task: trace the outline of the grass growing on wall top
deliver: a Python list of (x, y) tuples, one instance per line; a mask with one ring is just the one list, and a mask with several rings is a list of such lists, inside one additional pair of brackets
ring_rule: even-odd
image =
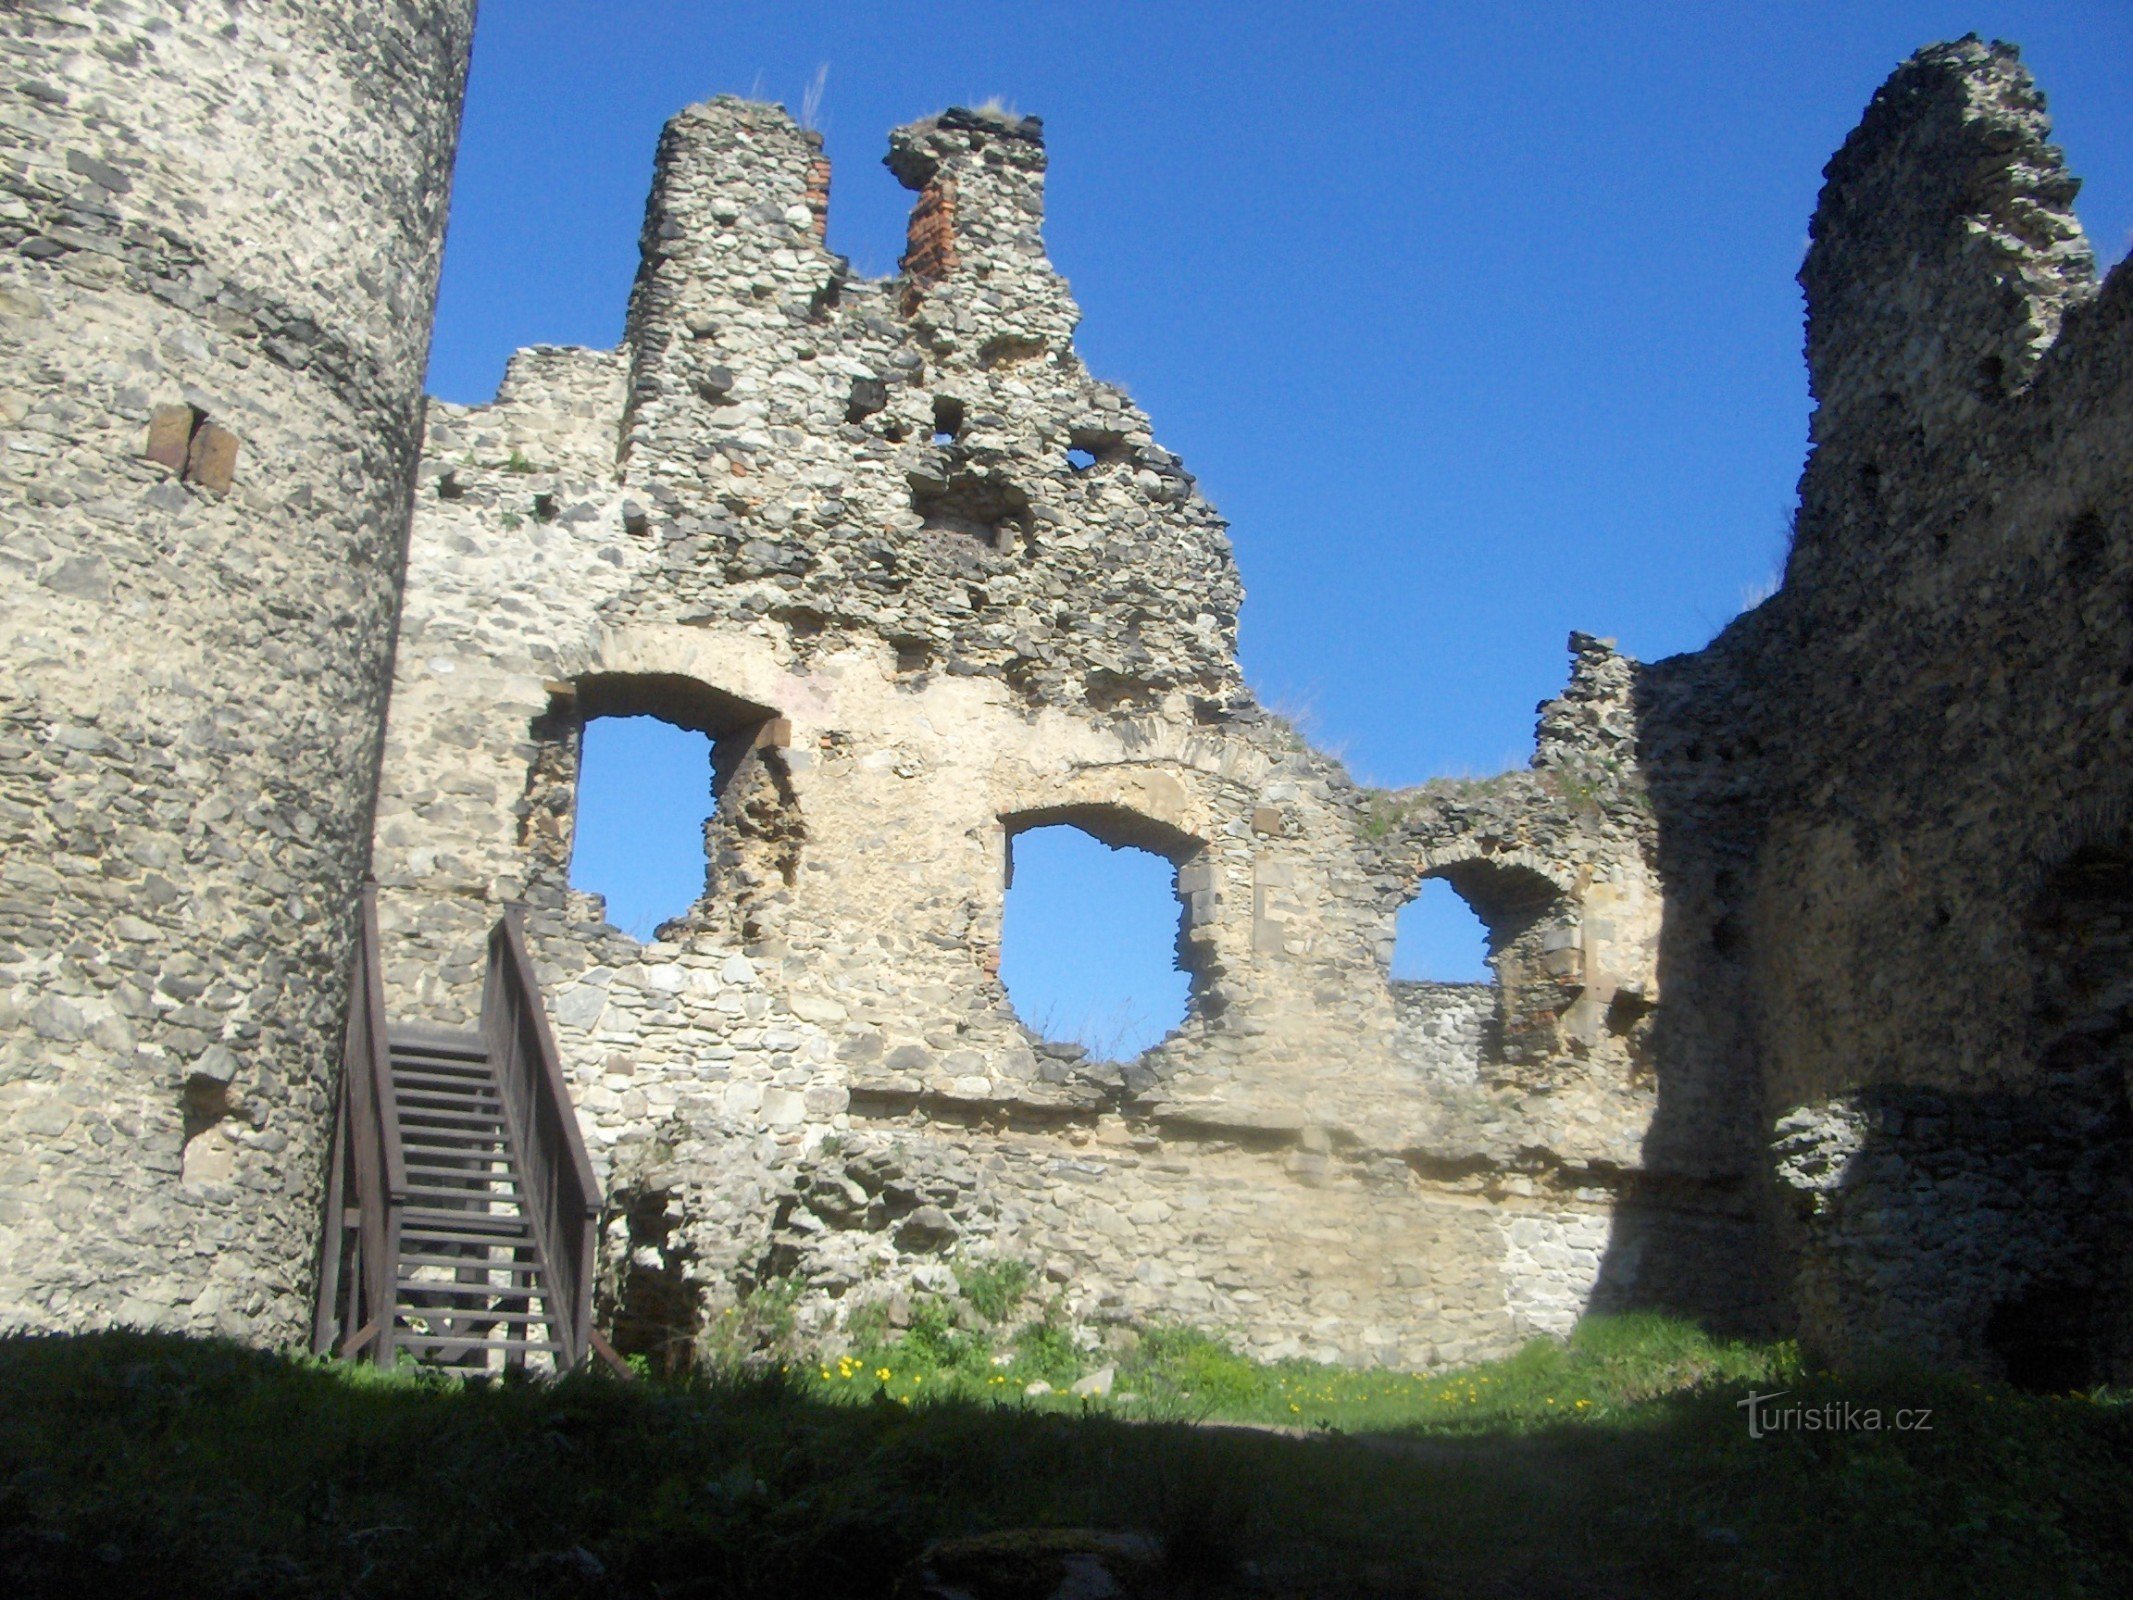
[[(2133, 1591), (2133, 1415), (2119, 1396), (2039, 1397), (1926, 1373), (1840, 1380), (1806, 1369), (1786, 1346), (1727, 1345), (1677, 1323), (1643, 1318), (1588, 1323), (1568, 1346), (1536, 1345), (1502, 1363), (1423, 1379), (1256, 1365), (1203, 1340), (1156, 1332), (1119, 1365), (1118, 1382), (1144, 1398), (1106, 1403), (972, 1399), (966, 1355), (922, 1367), (913, 1329), (882, 1347), (909, 1356), (926, 1385), (826, 1383), (818, 1368), (627, 1384), (601, 1376), (476, 1386), (281, 1358), (217, 1343), (132, 1333), (0, 1340), (0, 1593), (190, 1596), (891, 1596), (907, 1562), (932, 1537), (997, 1528), (1094, 1525), (1222, 1546), (1199, 1570), (1234, 1574), (1201, 1594), (1546, 1596), (1797, 1595), (2112, 1595)], [(1817, 1404), (1930, 1409), (1930, 1429), (1748, 1435), (1737, 1402), (1751, 1385)], [(1339, 1433), (1132, 1419), (1167, 1393), (1208, 1420), (1342, 1421)]]

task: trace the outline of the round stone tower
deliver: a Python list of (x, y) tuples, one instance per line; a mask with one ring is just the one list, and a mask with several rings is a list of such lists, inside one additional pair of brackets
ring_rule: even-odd
[(475, 0), (66, 0), (22, 0), (0, 40), (0, 700), (0, 1324), (70, 1329), (122, 1322), (290, 1341), (303, 1334), (358, 887), (365, 864), (422, 414), (421, 390)]

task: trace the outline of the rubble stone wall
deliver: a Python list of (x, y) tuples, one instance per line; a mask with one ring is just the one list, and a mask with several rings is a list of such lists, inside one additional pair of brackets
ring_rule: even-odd
[(0, 698), (0, 1323), (75, 1328), (129, 1321), (282, 1342), (305, 1334), (357, 886), (366, 860), (421, 417), (421, 387), (473, 0), (344, 8), (271, 0), (142, 6), (122, 0), (30, 0), (8, 7), (0, 104), (0, 627), (8, 667)]
[[(125, 1319), (283, 1339), (301, 1328), (354, 892), (372, 830), (394, 1017), (470, 1024), (489, 924), (520, 902), (582, 1124), (609, 1199), (600, 1306), (625, 1347), (672, 1354), (766, 1291), (819, 1343), (1001, 1256), (1025, 1262), (1083, 1340), (1166, 1320), (1215, 1329), (1262, 1354), (1425, 1366), (1492, 1355), (1594, 1308), (1657, 1304), (1746, 1330), (1793, 1326), (1840, 1358), (1892, 1346), (2054, 1387), (2128, 1374), (2133, 1041), (2133, 535), (2133, 271), (2098, 282), (2039, 97), (2010, 47), (1960, 40), (1905, 62), (1830, 165), (1803, 274), (1816, 415), (1785, 586), (1701, 651), (1646, 666), (1581, 633), (1523, 771), (1368, 790), (1253, 700), (1234, 655), (1241, 590), (1222, 521), (1134, 403), (1075, 354), (1076, 305), (1043, 251), (1044, 136), (1037, 119), (958, 108), (893, 133), (887, 163), (915, 200), (900, 276), (866, 281), (825, 246), (829, 175), (819, 141), (778, 109), (722, 98), (681, 112), (661, 139), (621, 348), (520, 351), (491, 405), (453, 406), (415, 403), (471, 5), (429, 0), (359, 23), (313, 5), (189, 0), (164, 18), (103, 0), (18, 7), (0, 128), (0, 499), (10, 680), (0, 719), (0, 1318), (66, 1328)], [(1057, 822), (1173, 864), (1188, 1015), (1136, 1060), (1104, 1062), (1025, 1027), (997, 978), (1015, 834)], [(639, 713), (703, 734), (709, 748), (702, 892), (645, 941), (568, 882), (584, 724)], [(1427, 877), (1447, 881), (1488, 927), (1491, 985), (1393, 983), (1394, 918)], [(412, 474), (414, 516), (374, 819), (370, 807)]]
[(2126, 1374), (2133, 1315), (2123, 1272), (2128, 1124), (2127, 846), (2133, 559), (2133, 274), (2122, 265), (2103, 284), (2070, 207), (2077, 185), (2048, 136), (2042, 100), (2011, 48), (1970, 40), (1922, 51), (1892, 76), (1829, 168), (1805, 266), (1814, 440), (1784, 589), (1690, 663), (1661, 663), (1648, 682), (1644, 763), (1656, 796), (1668, 891), (1699, 902), (1694, 917), (1669, 919), (1668, 950), (1709, 964), (1714, 935), (1733, 971), (1734, 1050), (1754, 1065), (1787, 1273), (1807, 1337), (1838, 1354), (1887, 1348), (2014, 1373), (2060, 1370), (2064, 1386)]
[[(821, 243), (819, 143), (777, 109), (722, 99), (682, 112), (662, 138), (623, 349), (522, 351), (492, 406), (432, 406), (377, 838), (389, 981), (397, 1014), (453, 1025), (475, 1015), (484, 931), (502, 902), (520, 898), (591, 1148), (616, 1198), (608, 1279), (619, 1327), (645, 1325), (639, 1301), (717, 1309), (774, 1280), (798, 1286), (801, 1324), (833, 1339), (856, 1307), (907, 1291), (954, 1256), (1006, 1252), (1054, 1272), (1081, 1327), (1127, 1316), (1219, 1326), (1259, 1350), (1426, 1364), (1486, 1353), (1572, 1320), (1595, 1292), (1614, 1205), (1650, 1112), (1615, 993), (1650, 994), (1656, 908), (1627, 727), (1630, 666), (1598, 640), (1581, 640), (1572, 687), (1543, 720), (1547, 767), (1491, 785), (1372, 795), (1253, 702), (1233, 659), (1239, 586), (1221, 521), (1127, 397), (1084, 370), (1070, 340), (1079, 314), (1041, 247), (1042, 141), (1036, 120), (954, 110), (894, 134), (888, 164), (919, 195), (905, 277), (862, 281)], [(1178, 1031), (1133, 1062), (1094, 1061), (1023, 1026), (996, 976), (1013, 834), (1060, 821), (1174, 864), (1190, 1008)], [(567, 885), (580, 731), (588, 718), (651, 712), (713, 741), (702, 897), (642, 944)], [(1428, 997), (1388, 981), (1393, 916), (1426, 874), (1449, 878), (1490, 923), (1500, 984)], [(921, 1229), (890, 1204), (854, 1200), (853, 1152), (948, 1173)]]

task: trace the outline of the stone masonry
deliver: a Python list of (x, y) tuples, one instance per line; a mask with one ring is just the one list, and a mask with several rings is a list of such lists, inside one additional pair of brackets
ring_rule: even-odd
[(0, 1323), (74, 1329), (124, 1321), (285, 1342), (306, 1330), (354, 905), (365, 865), (421, 415), (421, 387), (473, 0), (332, 8), (290, 0), (27, 0), (7, 7), (0, 109), (0, 620), (7, 675), (0, 693)]
[[(1049, 1272), (1076, 1323), (1163, 1319), (1214, 1327), (1265, 1353), (1428, 1366), (1566, 1328), (1594, 1295), (1616, 1208), (1640, 1189), (1652, 1085), (1638, 1058), (1657, 940), (1647, 812), (1634, 799), (1630, 664), (1581, 638), (1572, 688), (1544, 716), (1541, 764), (1504, 783), (1373, 796), (1253, 702), (1233, 659), (1239, 585), (1220, 520), (1126, 396), (1087, 373), (1070, 343), (1078, 313), (1041, 247), (1043, 141), (1036, 120), (955, 110), (893, 134), (888, 165), (917, 196), (903, 275), (862, 281), (821, 242), (819, 145), (780, 110), (723, 99), (681, 113), (662, 139), (623, 349), (522, 351), (490, 407), (432, 406), (379, 817), (377, 866), (395, 1012), (458, 1026), (475, 1012), (484, 931), (503, 901), (522, 900), (594, 1159), (617, 1196), (610, 1278), (621, 1324), (639, 1327), (638, 1293), (702, 1322), (775, 1279), (799, 1287), (802, 1328), (833, 1338), (855, 1308), (944, 1278), (938, 1257), (1011, 1254)], [(1174, 862), (1191, 1014), (1173, 1036), (1135, 1062), (1095, 1062), (1029, 1033), (996, 978), (1014, 833), (1058, 821)], [(655, 713), (712, 741), (703, 897), (641, 946), (567, 885), (578, 734), (591, 716)], [(1491, 923), (1499, 986), (1440, 990), (1387, 982), (1393, 916), (1427, 873), (1448, 877)]]
[[(2133, 614), (2125, 603), (2133, 577), (2133, 273), (2122, 263), (2102, 285), (2070, 204), (2079, 185), (2048, 138), (2042, 100), (2011, 48), (1968, 40), (1923, 51), (1891, 77), (1830, 165), (1806, 263), (1809, 374), (1818, 405), (1785, 587), (1693, 661), (1660, 664), (1647, 679), (1647, 771), (1656, 774), (1662, 869), (1730, 929), (1730, 1024), (1759, 1078), (1758, 1124), (1773, 1141), (1774, 1232), (1804, 1335), (1838, 1355), (1886, 1346), (2064, 1387), (2133, 1374), (2133, 1308), (2123, 1262), (2129, 1212), (2128, 951)], [(1694, 941), (1696, 922), (1680, 921), (1668, 939)]]
[[(1644, 667), (1582, 633), (1523, 771), (1375, 792), (1255, 703), (1234, 659), (1240, 585), (1220, 518), (1129, 398), (1081, 365), (1074, 304), (1042, 245), (1044, 138), (1037, 119), (956, 108), (893, 133), (887, 165), (915, 197), (901, 272), (866, 281), (825, 247), (830, 175), (818, 141), (779, 109), (723, 98), (681, 112), (661, 139), (622, 347), (520, 351), (489, 406), (429, 406), (374, 819), (390, 1009), (399, 1021), (472, 1022), (488, 925), (520, 902), (582, 1126), (609, 1199), (600, 1312), (623, 1347), (674, 1361), (766, 1295), (818, 1346), (956, 1284), (957, 1265), (1023, 1260), (1084, 1342), (1151, 1321), (1209, 1328), (1262, 1355), (1423, 1367), (1495, 1354), (1595, 1309), (1654, 1304), (1737, 1330), (1794, 1329), (1839, 1359), (1890, 1347), (2050, 1385), (2133, 1372), (2133, 1306), (2121, 1241), (2133, 1195), (2133, 801), (2128, 270), (2098, 286), (2037, 94), (2011, 48), (1967, 39), (1905, 62), (1830, 165), (1803, 277), (1816, 416), (1786, 586), (1700, 652)], [(8, 544), (25, 738), (7, 747), (7, 1289), (16, 1318), (62, 1327), (127, 1317), (285, 1337), (300, 1311), (345, 936), (391, 607), (391, 533), (415, 429), (343, 372), (412, 381), (465, 16), (416, 8), (356, 93), (307, 98), (376, 193), (285, 201), (393, 222), (314, 260), (308, 338), (198, 264), (160, 279), (124, 219), (163, 183), (60, 130), (83, 82), (174, 60), (183, 29), (83, 54), (76, 18), (134, 16), (118, 4), (45, 10), (55, 60), (4, 127), (25, 153), (10, 299), (9, 449), (35, 457), (36, 533)], [(1137, 1060), (1099, 1061), (1026, 1028), (997, 978), (1015, 835), (1057, 822), (1174, 865), (1187, 1018)], [(699, 733), (708, 752), (703, 892), (643, 943), (568, 884), (585, 723), (638, 713)], [(1393, 918), (1426, 876), (1448, 881), (1489, 929), (1491, 985), (1392, 983)], [(366, 552), (337, 588), (220, 520), (287, 463), (284, 499)], [(120, 315), (109, 388), (82, 389), (83, 328)], [(176, 638), (129, 666), (119, 615), (181, 618)], [(182, 539), (201, 540), (182, 591), (164, 576)], [(329, 61), (315, 20), (276, 36)]]

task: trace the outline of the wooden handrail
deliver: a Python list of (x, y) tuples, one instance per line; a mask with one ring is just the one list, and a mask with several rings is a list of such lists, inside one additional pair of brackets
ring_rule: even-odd
[(586, 1357), (592, 1341), (591, 1301), (600, 1193), (580, 1130), (523, 931), (520, 907), (509, 906), (491, 934), (482, 1008), (482, 1031), (519, 1152), (524, 1198), (558, 1315), (553, 1334), (563, 1349), (559, 1367), (574, 1367)]
[[(389, 1364), (393, 1354), (392, 1300), (397, 1269), (400, 1219), (407, 1183), (395, 1092), (391, 1074), (374, 884), (366, 884), (361, 894), (332, 1150), (313, 1337), (313, 1351), (324, 1355), (360, 1344), (354, 1330), (375, 1331), (372, 1357)], [(353, 1199), (356, 1237), (350, 1252), (348, 1210)]]
[[(591, 1309), (600, 1191), (586, 1150), (523, 932), (519, 908), (512, 906), (491, 932), (481, 1014), (483, 1045), (509, 1130), (520, 1182), (519, 1205), (527, 1221), (559, 1369), (575, 1368), (592, 1354), (628, 1371), (592, 1327)], [(398, 1314), (401, 1236), (409, 1188), (386, 1013), (374, 885), (362, 894), (334, 1137), (312, 1344), (315, 1352), (392, 1364), (401, 1336)]]

